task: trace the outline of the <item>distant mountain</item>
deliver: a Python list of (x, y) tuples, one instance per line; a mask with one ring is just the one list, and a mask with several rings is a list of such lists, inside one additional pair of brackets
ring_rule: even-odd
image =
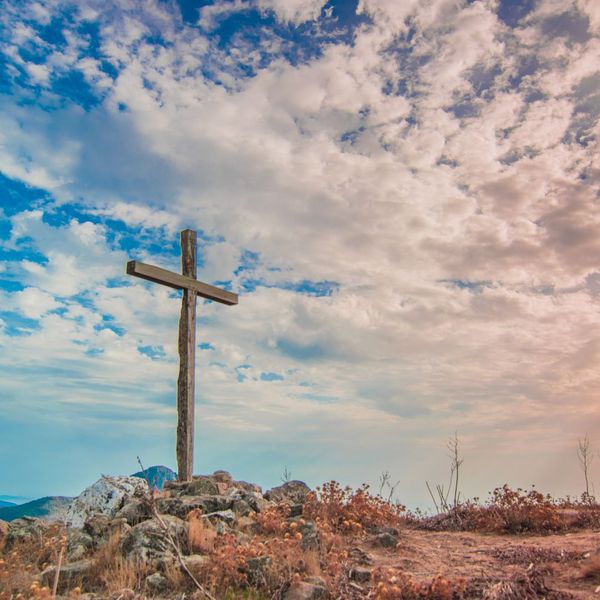
[(6, 501), (0, 500), (0, 508), (4, 507), (15, 506), (16, 506), (16, 503), (12, 502), (8, 502)]
[(66, 497), (54, 496), (52, 497), (46, 497), (35, 500), (19, 505), (0, 507), (0, 520), (11, 521), (24, 516), (36, 517), (49, 520), (62, 518), (73, 498)]
[(0, 495), (0, 501), (4, 502), (8, 502), (8, 503), (17, 505), (26, 503), (36, 498), (29, 497), (9, 495)]
[(174, 471), (167, 467), (161, 465), (149, 467), (145, 470), (146, 476), (142, 471), (134, 473), (132, 476), (147, 479), (149, 486), (153, 486), (159, 490), (163, 488), (165, 481), (175, 480), (178, 476)]

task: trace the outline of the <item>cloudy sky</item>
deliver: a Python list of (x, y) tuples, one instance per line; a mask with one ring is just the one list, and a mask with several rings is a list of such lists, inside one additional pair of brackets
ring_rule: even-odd
[[(463, 494), (483, 496), (496, 485), (536, 486), (558, 495), (583, 491), (575, 447), (586, 432), (599, 448), (600, 168), (600, 4), (595, 0), (151, 0), (4, 0), (0, 20), (0, 493), (35, 497), (50, 494), (75, 495), (103, 474), (128, 474), (138, 470), (136, 460), (175, 467), (178, 292), (124, 275), (126, 260), (135, 259), (179, 271), (179, 230), (198, 229), (198, 278), (240, 293), (238, 307), (199, 302), (195, 471), (201, 473), (224, 467), (237, 477), (269, 486), (278, 483), (285, 467), (312, 486), (332, 478), (351, 485), (376, 481), (385, 469), (399, 482), (399, 498), (411, 506), (428, 504), (425, 480), (443, 482), (448, 474), (446, 440), (457, 431), (463, 458)], [(591, 470), (600, 487), (599, 456)]]

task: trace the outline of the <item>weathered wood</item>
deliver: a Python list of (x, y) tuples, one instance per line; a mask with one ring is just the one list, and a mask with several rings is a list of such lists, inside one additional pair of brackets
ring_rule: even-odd
[[(178, 413), (177, 436), (177, 449), (178, 477), (180, 481), (191, 481), (193, 473), (194, 418), (195, 366), (196, 301), (196, 291), (185, 288), (183, 294), (181, 313), (179, 324), (179, 340), (178, 345), (180, 360), (180, 365), (177, 388), (177, 409)], [(183, 275), (196, 280), (196, 232), (184, 229), (181, 233), (181, 258)]]
[(238, 303), (238, 295), (233, 293), (199, 281), (195, 279), (154, 266), (136, 261), (129, 261), (127, 264), (127, 273), (134, 276), (171, 287), (175, 289), (186, 289), (191, 290), (201, 297), (225, 304), (230, 305), (234, 305)]
[(196, 280), (196, 243), (197, 239), (196, 232), (184, 229), (181, 233), (182, 263), (182, 275), (161, 268), (134, 261), (128, 261), (126, 270), (128, 274), (177, 289), (183, 289), (183, 295), (179, 329), (178, 348), (180, 359), (180, 365), (177, 386), (177, 410), (178, 414), (176, 450), (178, 467), (178, 477), (180, 481), (191, 481), (193, 473), (195, 370), (196, 324), (196, 297), (199, 296), (228, 305), (238, 304), (238, 296), (234, 293), (223, 290)]

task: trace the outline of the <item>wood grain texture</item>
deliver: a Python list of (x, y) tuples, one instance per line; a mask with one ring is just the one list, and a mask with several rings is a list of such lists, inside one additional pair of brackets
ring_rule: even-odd
[(127, 273), (134, 276), (171, 287), (175, 289), (192, 290), (198, 295), (204, 298), (228, 305), (236, 305), (238, 302), (238, 295), (233, 293), (199, 281), (194, 278), (169, 271), (161, 268), (136, 261), (129, 261), (127, 264)]
[[(177, 408), (178, 416), (176, 449), (178, 466), (178, 477), (180, 481), (191, 481), (193, 473), (194, 419), (195, 369), (196, 309), (196, 291), (189, 289), (184, 289), (179, 327), (179, 336), (178, 345), (180, 360), (180, 366), (177, 387)], [(196, 232), (184, 229), (181, 233), (182, 265), (182, 272), (184, 276), (195, 279), (196, 275), (197, 248), (196, 243)]]

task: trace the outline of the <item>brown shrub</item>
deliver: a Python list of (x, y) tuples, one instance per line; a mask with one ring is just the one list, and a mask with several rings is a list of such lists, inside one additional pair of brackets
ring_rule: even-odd
[(188, 525), (188, 546), (191, 553), (198, 552), (209, 552), (214, 549), (217, 533), (215, 528), (208, 520), (202, 517), (202, 511), (199, 509), (194, 509), (188, 513), (187, 517)]
[(402, 515), (405, 510), (404, 506), (389, 503), (379, 496), (374, 496), (368, 492), (369, 486), (364, 484), (355, 491), (348, 487), (343, 488), (335, 481), (330, 481), (309, 494), (305, 503), (303, 514), (335, 532), (344, 533), (359, 533), (366, 529), (382, 526), (398, 526), (403, 522)]
[(529, 490), (518, 488), (514, 490), (505, 484), (491, 492), (490, 497), (484, 505), (478, 504), (478, 499), (464, 502), (448, 513), (431, 518), (424, 518), (419, 525), (429, 529), (446, 530), (461, 530), (512, 533), (546, 533), (563, 531), (567, 528), (567, 524), (561, 511), (550, 495), (544, 495), (533, 488)]
[(396, 569), (387, 569), (377, 568), (372, 571), (373, 591), (373, 599), (378, 600), (459, 600), (465, 597), (467, 586), (465, 580), (461, 578), (454, 580), (450, 580), (440, 575), (436, 576), (429, 582), (425, 583), (416, 581), (412, 576)]

